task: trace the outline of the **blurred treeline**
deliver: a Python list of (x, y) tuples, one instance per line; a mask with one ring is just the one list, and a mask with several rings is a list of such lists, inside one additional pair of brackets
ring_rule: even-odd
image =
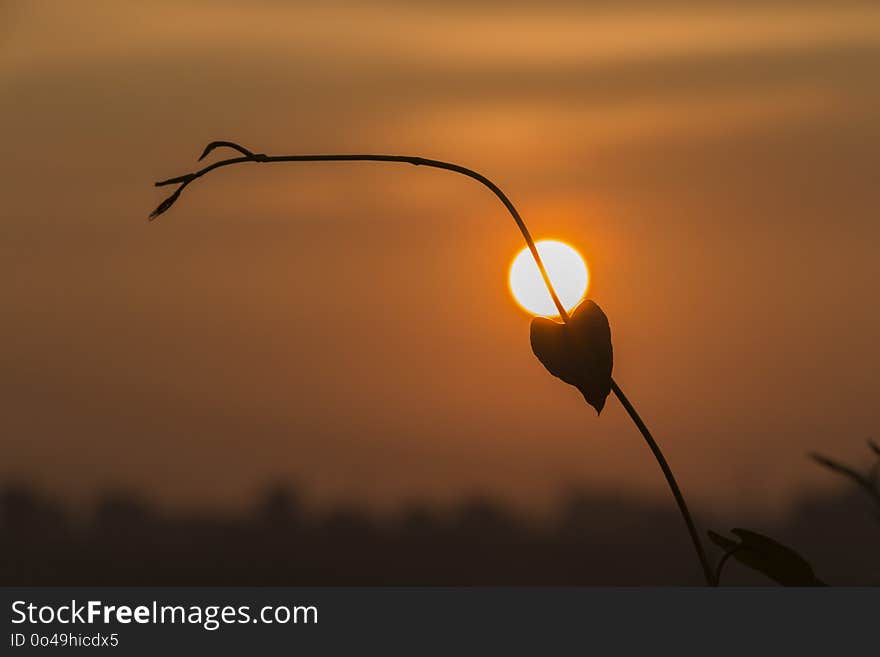
[[(161, 512), (134, 494), (106, 493), (87, 512), (73, 510), (33, 487), (8, 483), (0, 494), (0, 585), (696, 585), (701, 583), (678, 512), (669, 504), (653, 504), (609, 494), (581, 491), (570, 493), (552, 515), (538, 522), (490, 500), (475, 498), (448, 509), (414, 505), (394, 514), (376, 515), (352, 506), (320, 511), (305, 507), (294, 486), (270, 485), (246, 513)], [(754, 527), (797, 547), (812, 561), (818, 574), (830, 584), (880, 584), (880, 524), (861, 492), (850, 489), (832, 495), (805, 494), (786, 517), (774, 524)], [(725, 573), (725, 584), (762, 584), (769, 583), (741, 566), (730, 566)], [(704, 527), (752, 523), (750, 519), (718, 519), (699, 514)]]

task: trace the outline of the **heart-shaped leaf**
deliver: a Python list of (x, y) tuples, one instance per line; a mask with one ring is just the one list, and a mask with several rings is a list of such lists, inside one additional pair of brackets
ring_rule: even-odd
[(740, 563), (760, 572), (783, 586), (825, 586), (824, 582), (818, 579), (808, 561), (793, 549), (762, 534), (739, 528), (735, 528), (730, 531), (739, 538), (739, 542), (729, 539), (711, 531), (708, 532), (709, 538), (717, 545), (733, 556)]
[(591, 300), (585, 300), (572, 312), (568, 325), (537, 316), (531, 323), (530, 339), (533, 352), (550, 373), (579, 389), (588, 403), (600, 413), (610, 392), (613, 361), (613, 354), (609, 322), (601, 308)]

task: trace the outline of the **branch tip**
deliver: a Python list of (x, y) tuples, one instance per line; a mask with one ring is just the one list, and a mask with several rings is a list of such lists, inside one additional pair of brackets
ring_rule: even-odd
[(213, 141), (207, 145), (198, 160), (201, 161), (211, 153), (215, 149), (219, 147), (226, 147), (231, 148), (239, 152), (246, 157), (253, 157), (254, 155), (252, 152), (240, 145), (229, 141)]
[(154, 185), (157, 187), (180, 183), (189, 183), (197, 176), (193, 173), (189, 173), (184, 175), (179, 176), (156, 182)]
[(181, 186), (171, 195), (160, 203), (148, 217), (149, 221), (152, 221), (165, 212), (176, 202), (182, 192), (183, 186)]

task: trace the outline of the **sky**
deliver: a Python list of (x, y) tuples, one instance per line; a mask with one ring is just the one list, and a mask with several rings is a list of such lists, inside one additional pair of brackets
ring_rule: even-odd
[(423, 2), (18, 2), (0, 5), (0, 120), (2, 124), (0, 239), (0, 479), (35, 482), (73, 500), (122, 486), (166, 505), (240, 506), (268, 480), (297, 481), (315, 504), (353, 503), (388, 509), (412, 499), (446, 503), (477, 492), (539, 511), (573, 485), (662, 500), (669, 494), (647, 448), (615, 399), (598, 418), (577, 391), (550, 376), (529, 351), (529, 317), (511, 299), (505, 278), (522, 240), (503, 207), (480, 185), (449, 173), (391, 164), (291, 164), (227, 168), (194, 184), (168, 214), (149, 224), (145, 217), (166, 194), (153, 181), (191, 171), (206, 142), (226, 138), (269, 154), (364, 152), (408, 154), (455, 161), (488, 175), (508, 193), (536, 237), (563, 239), (585, 255), (592, 275), (589, 294), (611, 319), (616, 379), (653, 429), (693, 506), (725, 513), (781, 512), (805, 489), (830, 489), (839, 484), (803, 457), (812, 449), (858, 464), (868, 437), (877, 436), (880, 311), (876, 303), (880, 130), (880, 6), (866, 2)]

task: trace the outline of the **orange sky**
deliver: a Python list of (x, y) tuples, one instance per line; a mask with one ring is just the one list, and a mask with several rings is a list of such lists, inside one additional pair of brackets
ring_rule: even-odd
[(616, 400), (597, 419), (576, 391), (549, 376), (529, 351), (528, 318), (509, 298), (506, 267), (522, 245), (510, 217), (483, 187), (451, 174), (396, 165), (289, 165), (227, 169), (195, 184), (169, 214), (151, 225), (144, 218), (163, 196), (150, 182), (189, 171), (206, 141), (229, 138), (268, 153), (390, 152), (454, 160), (488, 174), (513, 198), (537, 238), (564, 238), (588, 257), (594, 297), (612, 320), (616, 377), (655, 432), (695, 507), (778, 509), (803, 487), (833, 484), (802, 455), (813, 448), (856, 461), (868, 436), (877, 436), (877, 284), (880, 18), (876, 3), (626, 3), (625, 10), (601, 3), (374, 3), (176, 2), (5, 3), (0, 24), (0, 119), (3, 125), (0, 299), (1, 476), (33, 480), (77, 497), (111, 486), (128, 486), (166, 503), (244, 504), (267, 479), (299, 480), (315, 501), (353, 499), (389, 506), (414, 498), (449, 501), (474, 490), (539, 507), (573, 482), (636, 494), (667, 495), (657, 468)]

